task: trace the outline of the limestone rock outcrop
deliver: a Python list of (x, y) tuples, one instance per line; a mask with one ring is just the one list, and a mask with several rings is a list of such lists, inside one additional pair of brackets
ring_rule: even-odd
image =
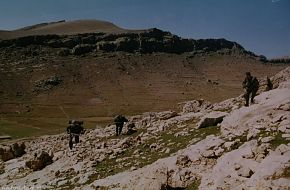
[(240, 44), (223, 39), (202, 39), (198, 40), (188, 39), (183, 39), (168, 32), (167, 32), (154, 28), (138, 32), (118, 33), (105, 34), (107, 33), (89, 33), (74, 35), (49, 35), (29, 36), (21, 37), (14, 39), (4, 40), (0, 40), (0, 48), (13, 47), (26, 47), (36, 45), (45, 47), (60, 48), (66, 48), (71, 49), (71, 53), (74, 55), (82, 55), (94, 51), (114, 52), (119, 51), (132, 53), (136, 52), (145, 53), (162, 52), (173, 53), (196, 52), (201, 51), (206, 53), (207, 52), (222, 50), (227, 50), (238, 51), (242, 53), (248, 53)]
[(25, 150), (26, 147), (24, 143), (18, 144), (19, 143), (15, 143), (9, 146), (4, 146), (0, 147), (0, 157), (3, 161), (7, 161), (11, 159), (15, 159), (14, 158), (20, 157), (26, 153)]
[(38, 157), (33, 160), (29, 161), (26, 162), (26, 166), (34, 171), (40, 170), (47, 166), (48, 165), (52, 164), (53, 162), (53, 156), (49, 155), (48, 153), (43, 151)]

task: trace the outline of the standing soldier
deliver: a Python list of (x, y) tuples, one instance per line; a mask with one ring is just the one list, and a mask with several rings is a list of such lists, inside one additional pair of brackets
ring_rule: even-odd
[(251, 96), (251, 103), (254, 103), (254, 98), (256, 95), (259, 88), (259, 82), (256, 77), (251, 76), (251, 74), (250, 72), (246, 72), (246, 77), (243, 82), (243, 87), (245, 90), (245, 95), (244, 93), (245, 102), (246, 100), (245, 106), (249, 106), (249, 100)]
[(266, 91), (272, 90), (273, 88), (273, 84), (270, 78), (267, 76), (267, 84)]
[(128, 122), (128, 121), (124, 116), (120, 115), (118, 115), (114, 120), (116, 127), (116, 136), (120, 135), (121, 134), (124, 123), (124, 122)]
[(70, 120), (69, 122), (69, 126), (67, 128), (67, 132), (70, 136), (69, 137), (69, 146), (71, 150), (73, 147), (73, 138), (75, 138), (75, 143), (79, 143), (79, 138), (80, 134), (83, 134), (84, 133), (84, 129), (82, 125), (83, 125), (83, 121)]

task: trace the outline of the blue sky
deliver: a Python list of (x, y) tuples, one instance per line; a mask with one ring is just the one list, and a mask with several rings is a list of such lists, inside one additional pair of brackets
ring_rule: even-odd
[(290, 55), (290, 0), (142, 0), (55, 0), (0, 0), (0, 30), (10, 30), (43, 22), (47, 22), (61, 20), (94, 19), (110, 21), (121, 27), (131, 29), (143, 29), (155, 27), (168, 31), (183, 37), (196, 39), (203, 38), (223, 38), (240, 43), (243, 47), (258, 54), (262, 54), (270, 58), (279, 56)]

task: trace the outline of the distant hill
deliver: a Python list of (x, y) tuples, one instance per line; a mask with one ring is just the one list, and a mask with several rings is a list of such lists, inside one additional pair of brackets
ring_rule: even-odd
[(3, 39), (8, 39), (12, 38), (12, 34), (14, 34), (12, 32), (3, 30), (0, 30), (0, 40)]
[(97, 20), (82, 20), (70, 21), (66, 21), (62, 21), (54, 22), (37, 24), (35, 25), (26, 27), (11, 31), (3, 31), (5, 30), (0, 31), (0, 39), (10, 39), (20, 37), (35, 35), (45, 35), (49, 34), (64, 35), (69, 35), (87, 33), (96, 33), (100, 32), (109, 33), (120, 33), (131, 32), (135, 30), (127, 30), (119, 27), (109, 22)]
[(290, 63), (290, 56), (284, 56), (282, 57), (274, 58), (269, 60), (269, 62), (274, 63)]

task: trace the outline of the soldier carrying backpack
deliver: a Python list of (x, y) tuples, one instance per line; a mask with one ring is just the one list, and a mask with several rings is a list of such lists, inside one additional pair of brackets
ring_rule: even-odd
[(67, 132), (70, 136), (69, 137), (69, 146), (71, 150), (73, 147), (73, 138), (75, 139), (75, 143), (79, 143), (79, 138), (80, 134), (83, 134), (84, 133), (84, 129), (82, 125), (83, 125), (83, 121), (71, 120), (69, 120), (69, 126), (67, 128)]
[(245, 95), (244, 93), (245, 102), (246, 100), (245, 106), (249, 106), (249, 100), (251, 97), (251, 103), (254, 103), (254, 98), (256, 95), (259, 88), (259, 82), (257, 78), (252, 76), (250, 72), (246, 72), (246, 77), (243, 82), (243, 87), (245, 90)]
[(116, 126), (116, 136), (120, 135), (121, 134), (124, 123), (124, 122), (128, 122), (128, 118), (127, 120), (124, 116), (120, 115), (118, 115), (114, 120), (114, 122)]

